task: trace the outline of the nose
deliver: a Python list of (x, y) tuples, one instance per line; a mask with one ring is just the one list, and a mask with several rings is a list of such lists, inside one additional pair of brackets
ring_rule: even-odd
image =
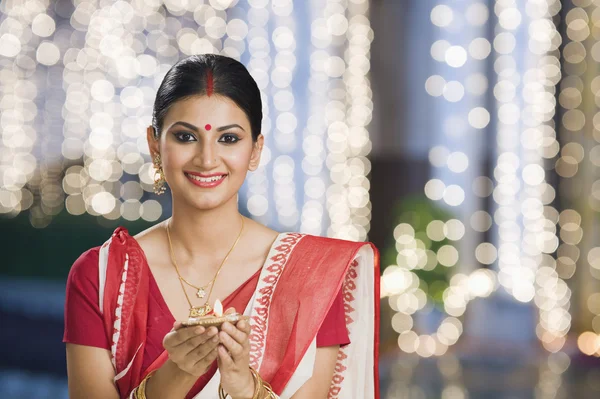
[(217, 149), (215, 143), (205, 142), (200, 143), (201, 146), (196, 155), (194, 161), (197, 165), (205, 169), (209, 169), (217, 165), (218, 161), (218, 156)]

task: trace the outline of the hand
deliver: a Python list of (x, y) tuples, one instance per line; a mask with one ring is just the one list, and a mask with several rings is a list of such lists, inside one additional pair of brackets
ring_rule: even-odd
[[(243, 320), (238, 322), (234, 325), (228, 322), (223, 323), (219, 336), (218, 355), (217, 360), (221, 376), (221, 385), (225, 391), (234, 399), (241, 399), (252, 398), (254, 391), (254, 380), (249, 368), (249, 351), (250, 347), (248, 338), (250, 331), (250, 324)], [(235, 312), (235, 309), (231, 308), (224, 313)]]
[(180, 322), (176, 322), (172, 330), (167, 334), (163, 340), (163, 346), (167, 350), (170, 360), (174, 363), (183, 371), (191, 375), (198, 377), (205, 373), (209, 368), (212, 362), (217, 358), (219, 341), (218, 330), (214, 326), (207, 329), (203, 326), (183, 327)]

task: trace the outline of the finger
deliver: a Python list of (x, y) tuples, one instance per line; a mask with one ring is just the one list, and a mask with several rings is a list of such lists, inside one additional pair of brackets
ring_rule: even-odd
[(175, 348), (180, 349), (187, 354), (197, 349), (198, 347), (203, 345), (210, 341), (212, 338), (217, 337), (217, 343), (218, 341), (218, 330), (214, 326), (209, 328), (203, 333), (199, 335), (190, 338), (182, 343)]
[[(166, 334), (163, 340), (163, 347), (166, 349), (175, 347), (180, 345), (185, 342), (190, 338), (200, 334), (204, 333), (205, 329), (203, 327), (200, 329), (196, 329), (197, 334), (190, 334), (193, 329), (189, 328), (183, 328), (175, 331), (173, 330)], [(184, 331), (188, 329), (191, 331)]]
[(163, 345), (167, 344), (172, 347), (177, 346), (194, 337), (202, 334), (207, 330), (202, 326), (197, 326), (193, 327), (180, 327), (179, 329), (169, 332), (165, 337), (163, 341)]
[(239, 358), (243, 353), (244, 349), (243, 345), (239, 343), (235, 340), (225, 331), (221, 331), (219, 334), (219, 338), (221, 345), (225, 347), (231, 354), (233, 358)]
[(217, 360), (218, 352), (218, 343), (210, 352), (198, 360), (198, 361), (192, 366), (197, 367), (201, 365), (204, 366), (207, 364), (211, 364), (216, 358)]
[(219, 368), (231, 368), (235, 366), (233, 359), (229, 353), (225, 346), (220, 344), (217, 349), (218, 355)]
[(221, 327), (221, 331), (224, 331), (236, 341), (240, 344), (243, 345), (247, 339), (247, 334), (228, 322), (225, 322)]
[(240, 320), (242, 321), (237, 322), (236, 327), (247, 335), (249, 335), (251, 331), (251, 328), (250, 323), (244, 320)]
[(198, 346), (188, 353), (187, 356), (191, 358), (191, 360), (194, 364), (206, 358), (211, 351), (215, 350), (219, 343), (219, 338), (217, 334), (211, 338), (207, 340), (202, 344)]
[(236, 311), (234, 307), (231, 307), (227, 309), (224, 314), (227, 314), (236, 313)]
[(184, 353), (186, 354), (193, 349), (218, 333), (217, 328), (209, 329), (202, 327), (198, 328), (186, 327), (190, 331), (183, 331), (183, 329), (173, 332), (168, 333), (163, 341), (166, 350), (168, 347), (171, 351), (175, 350), (182, 351), (181, 348), (185, 348)]

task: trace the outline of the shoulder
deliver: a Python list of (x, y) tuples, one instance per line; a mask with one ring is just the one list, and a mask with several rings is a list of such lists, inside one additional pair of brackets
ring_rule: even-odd
[(98, 263), (100, 250), (100, 246), (89, 249), (81, 254), (75, 261), (72, 266), (70, 271), (70, 275), (86, 275), (94, 272), (98, 270)]
[(288, 237), (296, 237), (294, 248), (294, 252), (302, 254), (311, 254), (310, 256), (321, 261), (328, 263), (338, 260), (351, 261), (357, 259), (359, 263), (365, 261), (368, 263), (379, 263), (379, 252), (373, 243), (369, 242), (347, 240), (343, 239), (324, 237), (306, 234), (296, 233), (288, 233)]
[(163, 221), (133, 236), (133, 239), (141, 249), (147, 259), (153, 259), (155, 262), (164, 257), (168, 250), (166, 239), (166, 221)]
[(245, 236), (251, 237), (248, 244), (248, 250), (261, 253), (266, 250), (268, 251), (280, 234), (280, 233), (250, 218), (244, 218), (245, 223), (244, 232)]
[(111, 250), (120, 246), (118, 245), (112, 245), (121, 242), (128, 242), (131, 238), (126, 228), (118, 227), (106, 241), (102, 245), (89, 249), (81, 254), (75, 261), (70, 269), (68, 282), (72, 282), (74, 280), (87, 280), (98, 281), (99, 261), (103, 251), (110, 246)]
[(167, 221), (163, 221), (152, 226), (136, 234), (133, 238), (139, 242), (151, 241), (157, 238), (157, 236), (164, 234), (165, 226)]
[(266, 239), (275, 237), (280, 233), (268, 227), (257, 221), (250, 218), (244, 217), (244, 221), (245, 225), (244, 230), (254, 237), (266, 238)]
[(99, 267), (98, 266), (100, 247), (94, 247), (82, 253), (74, 262), (70, 270), (67, 281), (67, 291), (73, 288), (77, 288), (79, 290), (86, 291), (98, 286), (99, 275), (98, 274)]
[(311, 244), (316, 245), (322, 246), (324, 248), (351, 249), (357, 249), (366, 246), (370, 246), (374, 247), (371, 242), (364, 242), (354, 241), (336, 238), (326, 237), (307, 234), (299, 233), (286, 233), (294, 236), (298, 236), (304, 241)]

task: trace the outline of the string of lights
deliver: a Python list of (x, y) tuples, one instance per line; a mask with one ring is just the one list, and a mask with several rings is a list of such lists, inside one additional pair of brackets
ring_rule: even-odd
[(263, 117), (261, 133), (266, 137), (261, 157), (260, 167), (247, 178), (247, 208), (256, 220), (266, 224), (270, 222), (269, 217), (270, 213), (269, 194), (269, 181), (267, 177), (267, 166), (271, 160), (271, 143), (269, 139), (271, 130), (270, 104), (265, 93), (269, 86), (268, 71), (271, 63), (269, 35), (267, 31), (270, 16), (263, 2), (253, 1), (249, 3), (251, 8), (248, 13), (249, 30), (248, 37), (248, 49), (250, 56), (247, 67), (250, 73), (257, 83), (261, 91), (261, 101), (263, 105)]
[(597, 42), (600, 37), (600, 10), (597, 1), (575, 0), (565, 12), (562, 60), (563, 79), (560, 85), (559, 101), (561, 114), (557, 129), (562, 146), (554, 169), (561, 179), (558, 189), (564, 208), (560, 215), (559, 221), (561, 242), (558, 250), (557, 271), (577, 285), (578, 295), (572, 303), (572, 313), (577, 316), (577, 323), (573, 326), (577, 334), (577, 348), (588, 356), (600, 356), (600, 273), (598, 269), (599, 252), (595, 233), (598, 224), (595, 215), (598, 210), (598, 162), (599, 119), (597, 94), (600, 83), (594, 66), (600, 61)]
[[(382, 297), (388, 297), (389, 306), (396, 312), (390, 322), (399, 335), (398, 345), (403, 351), (425, 357), (446, 353), (443, 346), (455, 344), (462, 332), (461, 317), (472, 298), (489, 295), (500, 287), (520, 302), (533, 302), (540, 313), (536, 333), (543, 347), (551, 353), (547, 363), (556, 384), (566, 369), (563, 350), (570, 331), (573, 313), (571, 285), (582, 283), (572, 279), (581, 263), (586, 265), (584, 276), (598, 277), (598, 247), (583, 232), (596, 226), (589, 209), (594, 210), (595, 153), (597, 109), (584, 101), (588, 88), (595, 96), (600, 82), (585, 62), (596, 62), (598, 5), (590, 1), (574, 1), (564, 20), (566, 36), (562, 38), (559, 31), (561, 3), (554, 0), (531, 0), (522, 4), (509, 0), (496, 0), (492, 11), (483, 2), (472, 2), (464, 11), (448, 4), (436, 5), (431, 12), (431, 22), (442, 29), (451, 26), (455, 18), (463, 18), (475, 26), (493, 22), (495, 28), (491, 43), (484, 36), (473, 39), (468, 46), (443, 39), (434, 41), (431, 47), (431, 58), (453, 68), (466, 68), (476, 60), (483, 61), (493, 56), (494, 79), (490, 82), (479, 72), (466, 76), (464, 82), (450, 79), (442, 74), (431, 75), (424, 84), (427, 94), (457, 104), (484, 94), (491, 83), (493, 94), (493, 109), (481, 103), (471, 107), (466, 118), (468, 125), (475, 129), (495, 129), (496, 154), (492, 176), (477, 176), (473, 181), (473, 195), (492, 199), (492, 209), (471, 208), (465, 220), (432, 220), (422, 233), (408, 223), (400, 223), (394, 231), (397, 253), (396, 264), (388, 266), (383, 275)], [(428, 305), (426, 286), (415, 271), (432, 270), (439, 265), (452, 268), (450, 283), (444, 293), (442, 321), (436, 334), (419, 334), (414, 317)], [(600, 355), (598, 283), (592, 278), (579, 297), (578, 313), (589, 314), (591, 326), (578, 333), (577, 346), (586, 355)], [(424, 192), (429, 199), (450, 208), (465, 203), (465, 190), (442, 173), (425, 183)], [(455, 173), (460, 173), (475, 163), (466, 153), (457, 153), (444, 143), (431, 148), (429, 158), (433, 168), (446, 168)], [(469, 228), (480, 233), (486, 232), (491, 241), (477, 243), (473, 254), (463, 255)], [(460, 272), (459, 265), (473, 255), (479, 264), (492, 266), (470, 273)], [(562, 210), (558, 208), (553, 173), (561, 180), (557, 190), (567, 202)], [(429, 243), (456, 239), (456, 245), (443, 245), (434, 253)], [(441, 330), (451, 320), (453, 339), (441, 338)], [(557, 99), (562, 110), (556, 126)], [(585, 148), (591, 148), (589, 162), (585, 161)], [(538, 389), (545, 390), (552, 385), (549, 381)], [(461, 126), (458, 116), (452, 123)]]
[[(470, 301), (476, 298), (489, 296), (497, 287), (496, 274), (490, 270), (469, 267), (472, 259), (484, 264), (491, 264), (496, 260), (495, 247), (489, 243), (472, 244), (477, 234), (489, 230), (492, 224), (490, 215), (486, 211), (469, 212), (478, 202), (472, 198), (467, 197), (465, 189), (473, 178), (475, 168), (480, 162), (477, 136), (490, 122), (489, 111), (483, 107), (483, 95), (489, 85), (481, 66), (491, 52), (491, 45), (486, 38), (472, 34), (481, 32), (488, 18), (489, 10), (483, 3), (476, 2), (453, 7), (443, 4), (431, 8), (430, 23), (443, 30), (445, 37), (453, 37), (457, 41), (453, 43), (445, 39), (435, 40), (430, 49), (430, 56), (439, 64), (439, 73), (430, 76), (425, 83), (425, 91), (431, 96), (446, 101), (446, 106), (438, 111), (443, 124), (439, 129), (443, 134), (439, 143), (433, 146), (428, 154), (435, 176), (425, 184), (424, 191), (427, 198), (450, 209), (458, 217), (445, 220), (433, 219), (419, 230), (408, 223), (401, 223), (393, 230), (398, 254), (395, 265), (388, 266), (383, 273), (382, 296), (389, 296), (389, 306), (396, 312), (392, 319), (392, 328), (399, 333), (398, 344), (403, 351), (425, 357), (444, 355), (459, 339), (463, 332), (462, 318)], [(415, 317), (419, 311), (432, 312), (431, 304), (436, 282), (429, 286), (418, 276), (418, 272), (430, 272), (437, 268), (451, 274), (448, 285), (443, 291), (442, 311), (443, 315), (435, 332), (419, 332)], [(476, 177), (472, 189), (482, 198), (490, 193), (488, 181)], [(469, 26), (460, 28), (460, 18), (464, 13)], [(463, 80), (452, 80), (447, 76), (462, 76)], [(434, 249), (432, 243), (446, 241)], [(474, 227), (469, 232), (465, 225), (469, 223)], [(465, 137), (469, 137), (469, 144), (465, 144)]]
[[(368, 162), (370, 143), (367, 130), (372, 108), (369, 81), (369, 49), (372, 37), (367, 16), (368, 1), (329, 1), (326, 8), (317, 2), (305, 6), (314, 16), (309, 32), (311, 47), (309, 92), (304, 96), (302, 80), (297, 77), (297, 38), (305, 33), (293, 0), (232, 0), (76, 2), (57, 5), (36, 0), (19, 1), (2, 2), (0, 78), (3, 90), (2, 144), (0, 214), (14, 216), (27, 209), (33, 226), (43, 228), (64, 209), (71, 215), (91, 214), (107, 227), (121, 219), (156, 221), (168, 212), (168, 202), (151, 194), (154, 171), (145, 140), (156, 90), (168, 68), (184, 56), (217, 52), (244, 61), (263, 93), (263, 132), (266, 143), (259, 169), (251, 174), (239, 195), (251, 216), (276, 228), (364, 240), (369, 227)], [(328, 191), (342, 166), (348, 165), (352, 178)], [(344, 209), (338, 211), (334, 193), (345, 196)], [(18, 88), (14, 93), (5, 91), (10, 87)]]
[(366, 0), (349, 2), (346, 8), (342, 2), (328, 1), (328, 6), (325, 10), (326, 25), (334, 48), (339, 49), (324, 60), (324, 73), (331, 78), (329, 86), (329, 101), (326, 106), (327, 130), (327, 147), (330, 151), (325, 161), (330, 171), (331, 184), (327, 190), (327, 209), (331, 223), (327, 232), (328, 236), (359, 241), (366, 239), (370, 223), (369, 181), (366, 177), (370, 171), (370, 164), (366, 157), (370, 152), (371, 144), (366, 126), (370, 123), (372, 115), (371, 89), (367, 75), (370, 69), (369, 50), (373, 35), (367, 15), (369, 5)]

